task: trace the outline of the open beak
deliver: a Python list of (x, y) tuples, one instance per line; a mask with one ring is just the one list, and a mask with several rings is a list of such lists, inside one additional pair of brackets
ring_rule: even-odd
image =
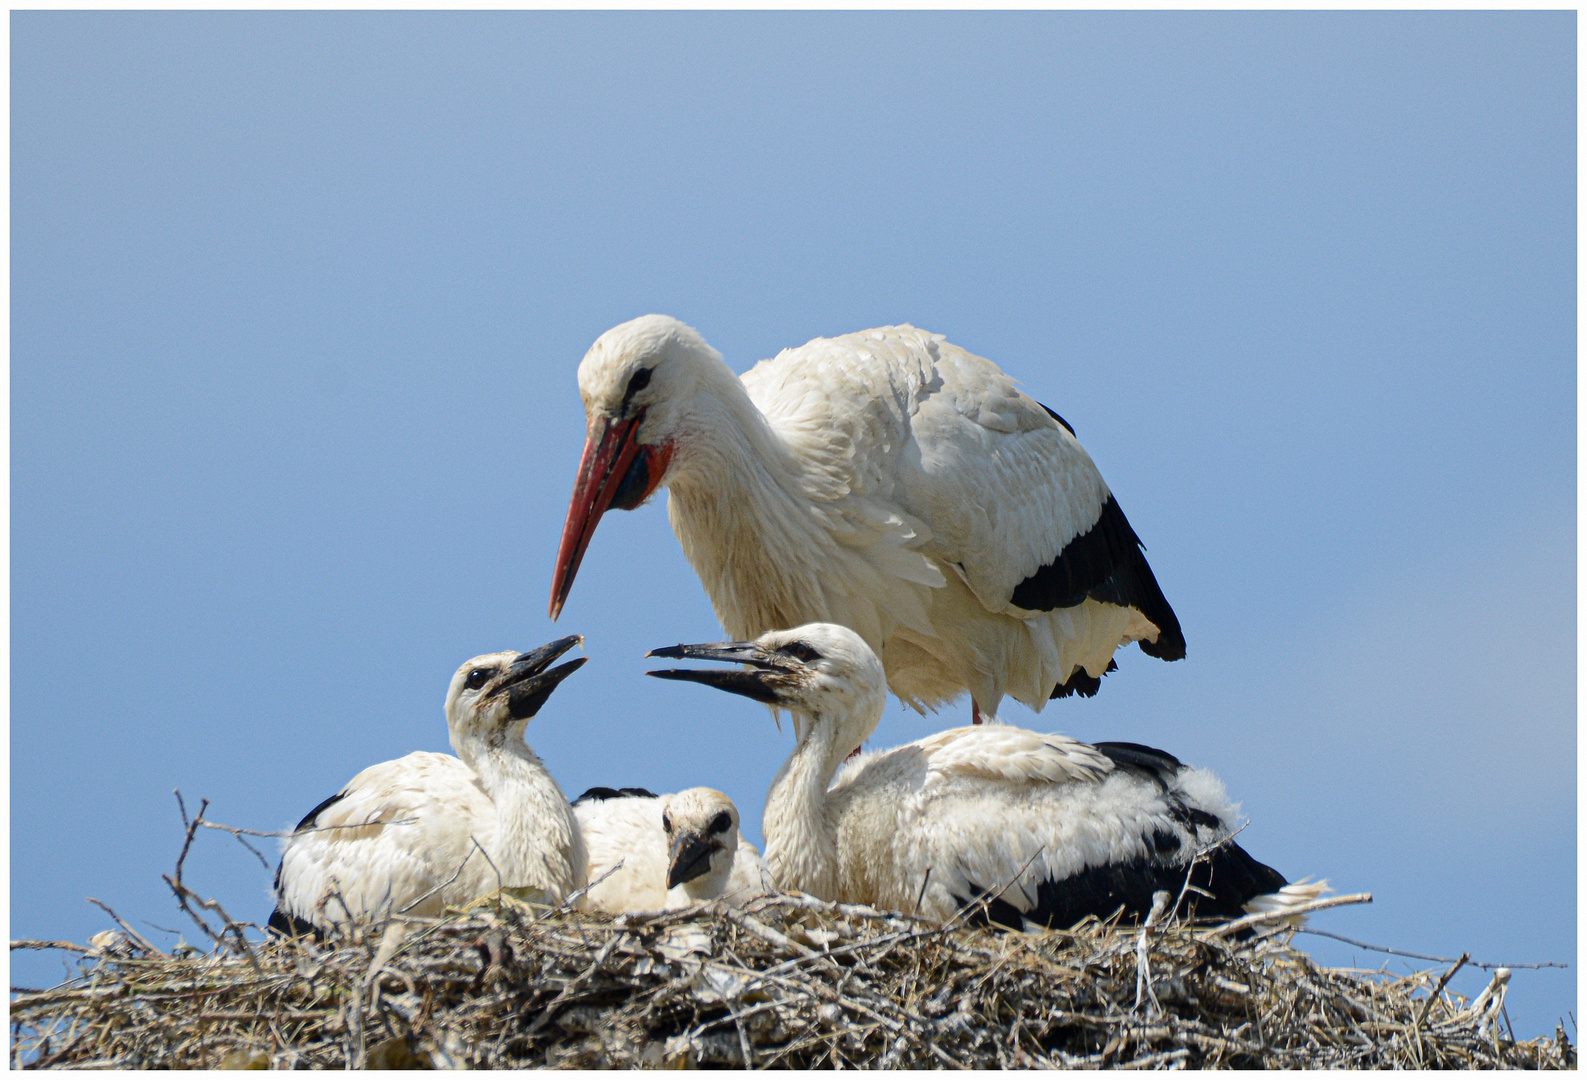
[(699, 877), (710, 871), (710, 858), (714, 848), (696, 832), (684, 830), (676, 836), (671, 845), (667, 884), (668, 890)]
[(598, 522), (608, 508), (634, 509), (653, 493), (664, 475), (671, 458), (672, 445), (646, 446), (639, 444), (636, 434), (645, 415), (643, 409), (630, 419), (614, 421), (602, 416), (592, 417), (588, 422), (586, 439), (557, 557), (549, 606), (550, 619), (557, 620)]
[(718, 644), (680, 645), (653, 650), (646, 657), (711, 660), (750, 665), (756, 670), (670, 669), (647, 671), (647, 675), (670, 680), (693, 681), (752, 698), (769, 705), (783, 706), (783, 691), (793, 688), (795, 681), (794, 669), (780, 657), (765, 652), (753, 642), (731, 642)]
[(585, 656), (547, 670), (551, 663), (584, 640), (581, 635), (570, 635), (526, 653), (520, 654), (496, 683), (482, 697), (489, 698), (505, 692), (508, 696), (508, 711), (514, 719), (532, 718), (536, 714), (558, 685), (587, 661)]

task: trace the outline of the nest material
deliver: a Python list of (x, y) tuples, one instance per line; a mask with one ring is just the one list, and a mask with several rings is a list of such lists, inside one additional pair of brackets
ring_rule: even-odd
[(93, 948), (17, 941), (14, 947), (68, 947), (84, 953), (81, 976), (46, 991), (16, 991), (11, 1006), (13, 1064), (35, 1067), (689, 1067), (812, 1067), (1575, 1068), (1577, 1054), (1564, 1033), (1525, 1043), (1509, 1038), (1502, 1008), (1506, 970), (1473, 1002), (1447, 992), (1447, 974), (1326, 969), (1289, 945), (1287, 929), (1261, 926), (1244, 941), (1222, 929), (1176, 925), (1150, 929), (1091, 921), (1069, 932), (997, 933), (795, 896), (774, 896), (737, 911), (718, 905), (618, 917), (541, 909), (504, 898), (438, 919), (402, 918), (328, 941), (225, 942), (207, 954), (167, 955), (117, 934)]

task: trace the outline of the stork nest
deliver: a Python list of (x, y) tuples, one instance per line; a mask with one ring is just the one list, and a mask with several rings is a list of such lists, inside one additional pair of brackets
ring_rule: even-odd
[(164, 954), (132, 932), (98, 935), (90, 948), (58, 942), (12, 942), (12, 948), (68, 948), (81, 954), (80, 976), (47, 990), (12, 989), (12, 1064), (30, 1067), (296, 1068), (393, 1067), (821, 1067), (1575, 1068), (1577, 1053), (1561, 1028), (1551, 1040), (1515, 1041), (1502, 1014), (1505, 970), (1472, 1002), (1445, 990), (1454, 969), (1407, 975), (1323, 967), (1290, 945), (1288, 929), (1248, 918), (1240, 928), (1170, 925), (1148, 929), (1092, 920), (1066, 932), (1002, 933), (780, 894), (736, 910), (717, 904), (614, 918), (493, 898), (437, 919), (401, 918), (324, 940), (250, 940), (230, 923), (207, 954), (185, 946)]

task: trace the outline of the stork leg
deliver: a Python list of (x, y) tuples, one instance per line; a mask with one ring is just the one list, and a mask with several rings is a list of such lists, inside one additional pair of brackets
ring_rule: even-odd
[(978, 704), (972, 697), (972, 724), (977, 725), (982, 724), (981, 716)]

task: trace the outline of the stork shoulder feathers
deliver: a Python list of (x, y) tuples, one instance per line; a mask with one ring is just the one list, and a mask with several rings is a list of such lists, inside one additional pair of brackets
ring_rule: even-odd
[(992, 714), (1006, 692), (1038, 710), (1050, 696), (1094, 692), (1116, 649), (1132, 641), (1165, 660), (1184, 655), (1180, 626), (1143, 557), (1140, 543), (1089, 456), (1058, 416), (1026, 395), (992, 363), (912, 326), (883, 327), (786, 350), (737, 379), (693, 329), (661, 316), (647, 316), (602, 334), (579, 369), (590, 428), (553, 581), (552, 613), (559, 611), (599, 516), (611, 505), (629, 509), (666, 485), (673, 528), (729, 633), (745, 638), (778, 627), (823, 620), (850, 626), (882, 657), (892, 690), (917, 709), (931, 709), (968, 689), (980, 709)]
[(1127, 743), (1083, 744), (1069, 738), (1003, 727), (962, 728), (843, 762), (875, 729), (885, 703), (885, 680), (879, 661), (857, 633), (841, 626), (818, 624), (764, 634), (753, 642), (667, 648), (651, 655), (736, 662), (750, 670), (670, 670), (650, 674), (711, 685), (794, 711), (797, 744), (767, 793), (765, 824), (768, 862), (780, 885), (829, 899), (872, 904), (942, 919), (983, 898), (989, 919), (1011, 926), (1069, 926), (1086, 915), (1107, 916), (1119, 908), (1144, 916), (1159, 889), (1179, 890), (1187, 880), (1201, 890), (1192, 901), (1201, 914), (1235, 915), (1254, 902), (1274, 908), (1301, 902), (1321, 886), (1290, 886), (1278, 872), (1256, 861), (1230, 839), (1237, 812), (1215, 777), (1150, 748)]
[(430, 915), (500, 887), (525, 890), (544, 899), (559, 900), (583, 883), (585, 857), (577, 823), (558, 785), (523, 740), (523, 729), (558, 683), (584, 663), (580, 658), (552, 669), (548, 666), (582, 638), (569, 637), (528, 653), (505, 652), (477, 657), (457, 669), (445, 702), (450, 735), (459, 757), (422, 751), (366, 768), (302, 819), (285, 843), (275, 880), (276, 909), (269, 924), (286, 932), (408, 912)]

